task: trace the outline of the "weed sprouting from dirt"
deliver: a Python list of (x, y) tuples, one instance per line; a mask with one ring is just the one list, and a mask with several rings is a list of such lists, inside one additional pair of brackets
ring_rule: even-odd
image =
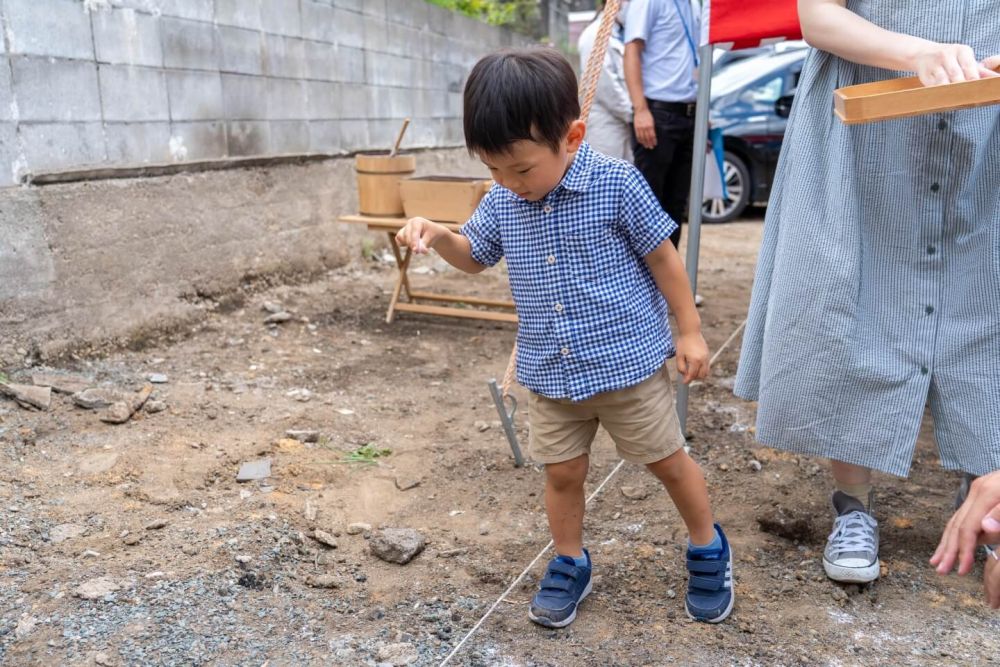
[(391, 450), (387, 449), (377, 448), (369, 442), (349, 452), (342, 458), (340, 462), (345, 463), (367, 465), (376, 465), (379, 459), (391, 455)]

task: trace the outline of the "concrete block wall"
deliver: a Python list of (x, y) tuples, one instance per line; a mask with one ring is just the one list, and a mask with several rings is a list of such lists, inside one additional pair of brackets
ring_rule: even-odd
[(423, 0), (1, 0), (0, 11), (3, 33), (0, 56), (0, 186), (15, 184), (24, 174), (72, 168), (309, 152), (330, 154), (390, 146), (403, 117), (412, 117), (406, 144), (415, 147), (444, 147), (461, 145), (460, 98), (466, 73), (478, 57), (497, 48), (523, 42), (524, 38), (444, 10)]

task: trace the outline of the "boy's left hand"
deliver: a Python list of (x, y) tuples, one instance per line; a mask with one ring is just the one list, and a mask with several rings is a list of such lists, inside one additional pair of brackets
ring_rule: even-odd
[(703, 379), (707, 377), (710, 370), (708, 346), (700, 332), (680, 336), (675, 340), (677, 369), (686, 385), (696, 379)]

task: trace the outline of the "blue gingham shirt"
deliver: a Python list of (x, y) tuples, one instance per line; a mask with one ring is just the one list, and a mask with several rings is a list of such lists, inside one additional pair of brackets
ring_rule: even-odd
[(667, 240), (677, 225), (662, 209), (641, 173), (628, 163), (602, 155), (583, 142), (561, 183), (539, 202), (529, 201), (496, 184), (460, 231), (470, 240), (472, 257), (479, 263), (490, 267), (506, 257), (511, 288), (518, 315), (517, 379), (527, 389), (548, 397), (580, 401), (601, 393), (633, 386), (655, 373), (674, 352), (665, 302), (643, 258)]

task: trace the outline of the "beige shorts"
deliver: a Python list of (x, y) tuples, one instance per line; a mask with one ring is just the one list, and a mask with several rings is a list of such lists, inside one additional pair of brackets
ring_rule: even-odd
[(559, 463), (589, 453), (599, 425), (603, 425), (615, 442), (619, 456), (628, 461), (644, 465), (664, 459), (682, 448), (685, 443), (679, 424), (671, 381), (665, 365), (661, 370), (639, 384), (623, 389), (600, 394), (576, 404), (568, 399), (552, 399), (532, 393), (529, 399), (529, 414), (530, 426), (529, 445), (532, 458), (539, 463)]

